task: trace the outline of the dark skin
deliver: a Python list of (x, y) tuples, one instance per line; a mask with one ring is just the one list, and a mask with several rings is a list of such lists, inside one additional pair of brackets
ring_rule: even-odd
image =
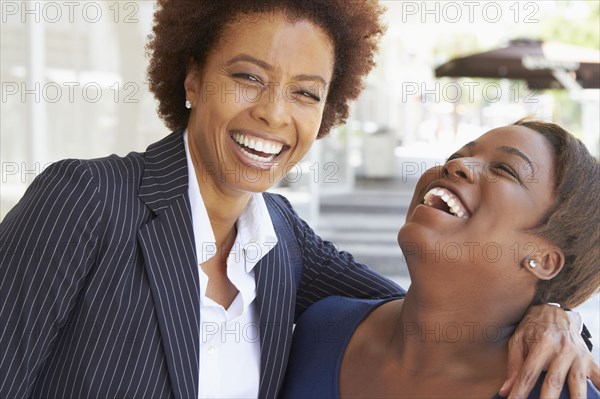
[[(413, 248), (427, 248), (426, 244), (437, 243), (443, 248), (465, 242), (474, 243), (484, 238), (502, 248), (500, 257), (491, 262), (488, 255), (480, 251), (466, 252), (459, 258), (447, 256), (433, 257), (431, 251), (404, 251), (413, 283), (405, 300), (392, 301), (376, 309), (356, 330), (345, 352), (340, 372), (340, 392), (342, 398), (357, 397), (423, 398), (440, 397), (474, 398), (493, 397), (500, 389), (507, 376), (509, 339), (531, 302), (538, 279), (552, 279), (559, 272), (565, 262), (561, 250), (546, 241), (527, 232), (552, 204), (553, 161), (550, 150), (542, 136), (526, 128), (512, 126), (492, 131), (464, 147), (447, 162), (442, 172), (425, 177), (418, 185), (407, 215), (407, 221), (399, 233), (399, 244), (411, 244)], [(458, 197), (467, 219), (450, 214), (440, 201), (424, 204), (425, 193), (436, 187), (443, 187)], [(535, 248), (525, 259), (514, 260), (514, 243), (525, 243)], [(543, 397), (557, 397), (563, 384), (544, 385)], [(585, 385), (569, 384), (571, 397), (585, 397)], [(533, 257), (540, 262), (537, 268), (529, 268), (526, 262)], [(489, 325), (494, 327), (493, 339), (489, 339)], [(592, 356), (586, 351), (582, 356), (586, 359)], [(532, 169), (532, 165), (549, 165)], [(526, 383), (535, 383), (535, 378)]]
[(227, 309), (231, 304), (239, 292), (237, 288), (232, 284), (227, 275), (227, 258), (235, 240), (236, 229), (234, 228), (227, 239), (223, 240), (224, 244), (216, 250), (216, 255), (201, 264), (202, 269), (209, 279), (209, 283), (207, 285), (206, 296), (210, 298)]
[[(345, 353), (340, 373), (340, 393), (342, 398), (430, 398), (441, 397), (440, 388), (443, 387), (445, 397), (468, 398), (478, 398), (493, 397), (498, 390), (490, 387), (498, 387), (503, 383), (506, 371), (507, 352), (505, 348), (499, 346), (488, 352), (485, 358), (480, 360), (486, 363), (486, 367), (477, 367), (464, 364), (459, 367), (454, 363), (451, 368), (431, 369), (424, 366), (422, 360), (410, 363), (400, 361), (391, 347), (399, 340), (410, 339), (410, 337), (396, 334), (396, 323), (404, 301), (399, 300), (387, 303), (369, 315), (356, 331)], [(474, 363), (479, 359), (473, 359), (468, 359)]]

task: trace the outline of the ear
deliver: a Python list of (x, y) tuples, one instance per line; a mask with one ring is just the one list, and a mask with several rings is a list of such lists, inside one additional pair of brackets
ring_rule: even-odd
[[(563, 251), (554, 246), (548, 246), (524, 259), (522, 264), (525, 269), (541, 280), (549, 280), (555, 277), (563, 268), (565, 261)], [(532, 259), (535, 263), (531, 263)]]
[(200, 85), (200, 75), (199, 68), (197, 67), (190, 61), (187, 66), (186, 71), (186, 77), (184, 81), (184, 86), (186, 93), (186, 99), (192, 102), (192, 103), (196, 103), (200, 95), (199, 91)]

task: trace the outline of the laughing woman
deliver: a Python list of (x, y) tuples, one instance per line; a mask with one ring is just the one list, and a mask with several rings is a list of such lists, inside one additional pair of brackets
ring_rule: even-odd
[[(265, 192), (302, 158), (316, 140), (347, 119), (349, 102), (359, 95), (364, 77), (371, 70), (378, 40), (384, 30), (379, 20), (382, 12), (378, 1), (309, 0), (159, 0), (150, 44), (149, 86), (158, 100), (158, 112), (174, 132), (141, 153), (87, 160), (64, 160), (51, 165), (33, 182), (22, 199), (0, 224), (1, 265), (0, 270), (0, 398), (119, 398), (276, 397), (285, 373), (294, 322), (312, 302), (331, 295), (368, 298), (400, 297), (405, 291), (318, 237), (294, 212), (285, 198)], [(539, 333), (541, 340), (525, 350), (516, 334), (514, 358), (525, 352), (530, 353), (522, 368), (512, 368), (519, 389), (528, 389), (527, 378), (551, 359), (559, 379), (564, 379), (568, 369), (588, 371), (591, 356), (580, 341), (568, 340), (570, 323), (562, 310), (546, 305), (532, 308), (527, 321), (544, 320), (553, 327)], [(563, 337), (565, 357), (544, 350), (546, 344)]]
[[(332, 297), (319, 302), (304, 312), (296, 328), (283, 398), (494, 398), (505, 379), (510, 336), (530, 305), (551, 302), (567, 307), (576, 307), (600, 288), (600, 207), (600, 166), (579, 141), (554, 124), (523, 120), (514, 125), (492, 130), (456, 152), (437, 173), (427, 173), (417, 185), (405, 224), (398, 233), (398, 241), (405, 255), (412, 283), (404, 299), (374, 301)], [(585, 390), (571, 388), (570, 397), (599, 398), (599, 392), (589, 383)], [(541, 393), (542, 378), (531, 393), (530, 398), (551, 397)], [(562, 399), (569, 397), (568, 388), (555, 380)], [(524, 327), (535, 330), (538, 325), (532, 324)]]

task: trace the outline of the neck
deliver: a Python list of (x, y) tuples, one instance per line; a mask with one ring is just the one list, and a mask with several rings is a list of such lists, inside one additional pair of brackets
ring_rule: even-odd
[(247, 205), (251, 197), (251, 193), (232, 189), (219, 182), (220, 176), (216, 173), (204, 173), (205, 166), (197, 154), (194, 147), (194, 141), (188, 137), (188, 142), (189, 150), (201, 195), (208, 215), (216, 242), (217, 248), (222, 249), (229, 250), (236, 235), (236, 228), (235, 224)]
[(515, 321), (500, 312), (494, 312), (494, 306), (486, 306), (482, 302), (467, 298), (455, 289), (443, 294), (433, 292), (430, 287), (426, 289), (421, 288), (418, 283), (413, 282), (408, 292), (395, 325), (395, 331), (391, 340), (401, 364), (408, 365), (410, 374), (447, 375), (458, 378), (490, 378), (505, 374), (508, 345), (508, 341), (515, 328)]
[(222, 194), (213, 190), (206, 189), (201, 188), (200, 190), (207, 212), (215, 238), (216, 243), (219, 248), (231, 241), (235, 238), (236, 230), (235, 224), (243, 211), (247, 205), (250, 198), (250, 194), (236, 198)]

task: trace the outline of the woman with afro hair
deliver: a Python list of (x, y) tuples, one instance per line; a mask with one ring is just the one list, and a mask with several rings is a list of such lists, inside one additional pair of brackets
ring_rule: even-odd
[[(150, 43), (149, 87), (158, 100), (158, 112), (173, 133), (139, 153), (88, 160), (64, 160), (51, 165), (38, 177), (0, 225), (1, 258), (0, 279), (2, 335), (1, 339), (0, 398), (134, 398), (277, 397), (285, 374), (294, 322), (314, 302), (331, 295), (383, 299), (404, 296), (404, 290), (319, 238), (297, 215), (285, 198), (265, 192), (305, 155), (316, 139), (326, 136), (332, 127), (346, 122), (349, 102), (360, 94), (363, 79), (372, 68), (379, 39), (385, 30), (380, 21), (382, 9), (377, 1), (317, 0), (158, 0)], [(563, 381), (569, 370), (577, 376), (588, 372), (592, 358), (563, 310), (545, 305), (531, 307), (523, 322), (541, 325), (529, 346), (522, 333), (514, 335), (507, 383), (526, 393), (543, 367), (550, 364), (549, 377)]]

